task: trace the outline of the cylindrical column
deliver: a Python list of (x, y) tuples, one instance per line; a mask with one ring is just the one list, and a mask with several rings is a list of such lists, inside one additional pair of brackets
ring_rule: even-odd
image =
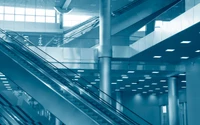
[(55, 125), (62, 125), (62, 124), (59, 119), (56, 118), (55, 121)]
[[(100, 19), (99, 42), (99, 48), (98, 52), (100, 61), (100, 88), (104, 93), (100, 92), (100, 97), (109, 103), (111, 103), (111, 101), (109, 97), (106, 95), (111, 95), (110, 80), (111, 65), (111, 61), (112, 49), (110, 39), (111, 38), (110, 36), (111, 32), (110, 23), (111, 14), (110, 9), (110, 0), (100, 0), (100, 16), (99, 14)], [(105, 92), (107, 94), (104, 94)]]
[(123, 106), (121, 105), (122, 103), (122, 97), (121, 92), (116, 92), (116, 101), (117, 99), (116, 105), (116, 109), (122, 112), (123, 112)]
[(168, 84), (168, 107), (169, 121), (169, 125), (179, 125), (179, 121), (178, 110), (178, 102), (177, 98), (178, 98), (177, 86), (176, 79), (175, 77), (171, 77), (170, 79), (169, 77)]

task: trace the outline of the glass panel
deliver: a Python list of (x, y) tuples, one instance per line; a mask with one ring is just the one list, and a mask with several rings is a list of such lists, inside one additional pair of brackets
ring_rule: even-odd
[(46, 10), (46, 16), (55, 16), (55, 10)]
[(26, 16), (26, 22), (35, 22), (35, 16)]
[(45, 17), (41, 16), (36, 16), (36, 22), (45, 22)]
[(24, 15), (15, 15), (15, 21), (24, 21), (25, 19), (24, 20)]
[(5, 7), (5, 13), (10, 14), (14, 14), (14, 7)]
[(61, 15), (57, 14), (57, 23), (60, 23), (60, 16)]
[(90, 17), (91, 19), (91, 16), (81, 15), (70, 15), (64, 14), (63, 18), (64, 20), (64, 24), (62, 25), (66, 26), (70, 26), (68, 27), (74, 26), (83, 22), (89, 19)]
[(26, 8), (26, 15), (35, 15), (35, 9)]
[(0, 6), (0, 13), (4, 13), (4, 7), (2, 6)]
[(55, 17), (46, 17), (46, 22), (49, 23), (55, 23)]
[(167, 113), (167, 107), (166, 106), (162, 106), (162, 113)]
[(144, 26), (137, 31), (146, 31), (146, 25)]
[(15, 14), (20, 14), (24, 15), (25, 13), (25, 8), (15, 8)]
[(14, 21), (14, 15), (9, 15), (5, 14), (5, 20), (8, 21)]
[[(46, 16), (45, 15), (45, 9), (36, 9), (36, 15)], [(37, 16), (36, 19), (37, 21)]]
[(0, 20), (3, 20), (3, 14), (0, 14)]

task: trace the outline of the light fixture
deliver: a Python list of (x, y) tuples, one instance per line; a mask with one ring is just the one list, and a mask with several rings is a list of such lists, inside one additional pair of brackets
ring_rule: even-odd
[(182, 86), (181, 88), (186, 89), (186, 86)]
[(149, 92), (153, 92), (153, 90), (149, 90)]
[(110, 83), (114, 85), (118, 83), (115, 82)]
[(136, 92), (138, 90), (133, 89), (132, 91)]
[(191, 43), (191, 41), (182, 41), (181, 44), (187, 44)]
[(91, 84), (96, 84), (96, 82), (91, 82)]
[(182, 73), (178, 75), (182, 76), (185, 76), (187, 74)]
[(10, 82), (6, 81), (2, 81), (2, 83), (3, 83), (5, 84)]
[(144, 88), (139, 88), (137, 89), (142, 90)]
[(78, 79), (73, 79), (74, 81), (78, 81)]
[(186, 83), (186, 81), (184, 80), (181, 81), (182, 83)]
[(139, 82), (144, 82), (146, 80), (140, 79)]
[(135, 85), (136, 84), (138, 83), (133, 82), (135, 83), (131, 83)]
[(128, 76), (122, 76), (123, 79), (128, 79)]
[(95, 79), (96, 82), (100, 81), (100, 79)]
[(158, 74), (160, 72), (156, 71), (151, 72), (154, 74)]
[(148, 85), (143, 86), (147, 88), (151, 86)]
[(195, 52), (199, 53), (200, 51), (200, 50), (196, 50)]
[(161, 95), (163, 92), (160, 92)]
[(145, 79), (151, 79), (153, 77), (147, 76), (149, 77), (145, 77)]
[(117, 79), (118, 82), (124, 81), (121, 79)]
[(10, 84), (4, 84), (4, 86), (10, 86)]
[(77, 72), (84, 72), (84, 70), (77, 70)]
[(152, 58), (154, 58), (158, 59), (162, 57), (163, 56), (155, 56)]
[(12, 87), (10, 86), (5, 86), (5, 88), (9, 89), (10, 88)]
[(126, 89), (124, 87), (120, 87), (120, 89)]
[(157, 85), (157, 83), (152, 83), (152, 85)]
[(80, 78), (80, 76), (79, 75), (75, 75), (75, 78)]
[(160, 80), (160, 82), (166, 82), (166, 80)]
[(190, 57), (181, 57), (181, 59), (188, 59)]
[(143, 92), (143, 94), (146, 94), (148, 92)]
[(2, 80), (7, 80), (7, 78), (0, 78)]
[(13, 90), (10, 88), (11, 89), (6, 89), (9, 91)]
[(155, 88), (155, 90), (160, 90), (160, 88)]
[(125, 87), (131, 87), (131, 85), (125, 85)]
[(163, 86), (163, 88), (168, 88), (168, 86)]
[(165, 90), (165, 92), (168, 92), (168, 90)]
[(92, 85), (87, 85), (87, 87), (92, 87)]
[(121, 75), (121, 77), (126, 77), (128, 75)]
[(175, 49), (166, 49), (166, 52), (171, 52), (175, 51)]
[(136, 71), (129, 71), (126, 73), (134, 73)]
[(0, 74), (0, 77), (5, 77), (5, 75), (4, 74)]
[(121, 91), (119, 89), (115, 89), (115, 91)]

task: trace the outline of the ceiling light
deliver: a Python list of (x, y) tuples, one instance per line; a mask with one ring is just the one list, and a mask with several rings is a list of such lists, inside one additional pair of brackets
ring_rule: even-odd
[(163, 86), (163, 88), (168, 88), (168, 86)]
[(5, 77), (5, 75), (4, 74), (0, 74), (0, 77)]
[(166, 82), (166, 80), (160, 80), (160, 82)]
[(161, 95), (163, 92), (160, 92)]
[(145, 79), (151, 79), (153, 77), (147, 76), (149, 77), (145, 77)]
[(131, 85), (125, 85), (125, 87), (131, 87)]
[(155, 90), (160, 90), (160, 88), (155, 88)]
[(124, 76), (121, 78), (125, 79), (128, 79), (128, 76)]
[(171, 52), (175, 51), (175, 49), (167, 49), (166, 52)]
[(75, 78), (80, 78), (80, 76), (76, 75), (75, 74)]
[(138, 83), (131, 83), (135, 85), (136, 84)]
[(152, 83), (152, 85), (157, 85), (157, 83)]
[(100, 81), (100, 79), (95, 79), (96, 82)]
[(185, 76), (187, 74), (181, 73), (183, 74), (178, 74), (181, 76)]
[(148, 85), (143, 86), (146, 87), (146, 88), (151, 86)]
[(126, 77), (128, 75), (121, 75), (121, 77)]
[(6, 81), (2, 81), (2, 83), (3, 83), (5, 84), (10, 82)]
[(195, 52), (199, 53), (200, 51), (200, 50), (196, 50)]
[(138, 90), (133, 89), (132, 91), (136, 92)]
[(143, 94), (146, 94), (148, 92), (143, 92)]
[(118, 83), (115, 82), (110, 83), (114, 85)]
[(188, 59), (190, 57), (181, 57), (181, 59)]
[(181, 88), (186, 89), (186, 86), (182, 86)]
[(165, 92), (168, 92), (168, 90), (165, 90)]
[(151, 72), (154, 74), (158, 74), (160, 72), (156, 71)]
[(128, 73), (134, 73), (136, 71), (128, 71)]
[(91, 82), (91, 84), (96, 84), (96, 82)]
[(2, 80), (7, 80), (7, 78), (0, 78)]
[(191, 41), (182, 41), (181, 44), (187, 44), (191, 43)]
[(4, 84), (4, 86), (10, 86), (10, 84)]
[(146, 80), (140, 79), (139, 82), (144, 82)]
[(124, 87), (120, 87), (120, 89), (126, 89)]
[(84, 72), (84, 70), (77, 70), (77, 72)]
[(87, 87), (92, 87), (92, 85), (87, 85)]
[(152, 58), (156, 58), (157, 59), (163, 57), (161, 56), (155, 56)]
[(5, 88), (10, 89), (8, 88), (12, 88), (9, 86), (5, 86)]
[(115, 91), (121, 91), (119, 89), (115, 89)]
[(78, 79), (73, 79), (74, 81), (78, 81)]
[(149, 92), (153, 92), (153, 90), (149, 90)]
[(184, 80), (181, 81), (182, 83), (186, 83), (186, 81)]
[(119, 82), (124, 81), (121, 79), (116, 80)]
[(9, 91), (13, 90), (10, 88), (11, 89), (6, 89)]
[(144, 88), (137, 88), (141, 90), (142, 89)]

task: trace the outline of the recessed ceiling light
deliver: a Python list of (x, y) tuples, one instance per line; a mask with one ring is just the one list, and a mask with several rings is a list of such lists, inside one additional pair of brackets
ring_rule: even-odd
[(128, 73), (134, 73), (136, 71), (128, 71)]
[(118, 82), (124, 81), (121, 79), (117, 79)]
[(184, 80), (181, 81), (182, 83), (186, 83), (186, 81)]
[(153, 77), (147, 76), (149, 77), (145, 77), (145, 79), (151, 79)]
[(13, 90), (10, 88), (11, 89), (6, 89), (9, 91)]
[(199, 53), (200, 51), (200, 50), (196, 50), (195, 52)]
[(144, 88), (137, 88), (141, 90), (142, 89)]
[(133, 89), (132, 91), (134, 91), (134, 92), (138, 90)]
[(121, 91), (119, 89), (115, 89), (115, 91)]
[(4, 74), (0, 74), (0, 77), (5, 77), (5, 75)]
[(79, 75), (75, 75), (75, 78), (80, 78), (80, 76)]
[(160, 92), (161, 95), (163, 92)]
[(144, 82), (146, 80), (140, 79), (139, 82)]
[(149, 92), (153, 92), (153, 90), (149, 90)]
[(160, 80), (160, 82), (166, 82), (166, 80)]
[(168, 90), (165, 90), (165, 92), (168, 92)]
[(128, 75), (121, 75), (121, 77), (126, 77)]
[(78, 79), (73, 79), (74, 81), (78, 81)]
[(84, 72), (84, 70), (77, 70), (77, 72)]
[(157, 83), (152, 83), (152, 85), (157, 85)]
[(156, 71), (151, 72), (154, 74), (158, 74), (160, 72)]
[(7, 81), (3, 81), (1, 82), (5, 84), (6, 83), (10, 83)]
[(7, 80), (7, 78), (0, 78), (2, 80)]
[(10, 86), (10, 84), (4, 84), (4, 86)]
[(100, 79), (95, 79), (96, 82), (100, 81)]
[(151, 86), (148, 85), (143, 86), (146, 87), (146, 88)]
[(190, 57), (181, 57), (181, 59), (188, 59)]
[(143, 92), (143, 94), (146, 94), (148, 92)]
[(157, 59), (163, 57), (161, 56), (155, 56), (152, 58), (156, 58)]
[(126, 76), (121, 77), (124, 79), (128, 79), (130, 77)]
[(96, 84), (96, 82), (91, 82), (91, 84)]
[(131, 87), (131, 85), (125, 85), (125, 87)]
[(180, 87), (184, 89), (187, 87), (185, 86)]
[(178, 75), (182, 76), (185, 76), (187, 74), (182, 73)]
[(163, 88), (168, 88), (168, 86), (163, 86)]
[(87, 87), (92, 87), (92, 85), (87, 85)]
[(181, 44), (187, 44), (191, 43), (191, 41), (182, 41)]
[(118, 83), (115, 82), (110, 83), (114, 85)]
[(124, 87), (120, 87), (120, 89), (126, 89)]
[(171, 52), (175, 51), (175, 49), (167, 49), (166, 52)]
[(131, 83), (135, 85), (136, 84), (138, 83)]
[(155, 90), (160, 90), (160, 88), (155, 88)]
[(9, 89), (10, 88), (12, 87), (10, 86), (5, 86), (5, 88)]

